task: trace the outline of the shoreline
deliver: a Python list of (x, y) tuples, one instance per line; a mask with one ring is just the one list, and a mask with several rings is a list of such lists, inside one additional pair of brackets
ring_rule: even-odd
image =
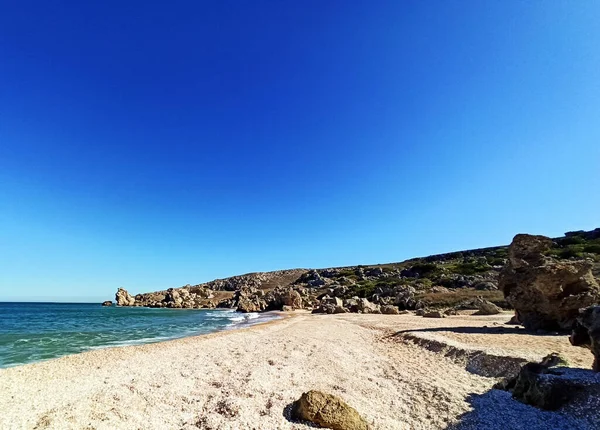
[[(241, 330), (276, 321), (286, 318), (286, 313), (279, 311), (271, 311), (260, 313), (239, 313), (240, 320), (232, 320), (229, 324), (218, 327), (214, 327), (211, 331), (205, 332), (200, 331), (188, 333), (175, 333), (171, 335), (167, 335), (154, 337), (143, 337), (129, 339), (98, 345), (89, 344), (88, 346), (83, 346), (81, 350), (76, 352), (70, 352), (52, 357), (23, 362), (0, 365), (0, 371), (13, 368), (48, 362), (66, 357), (114, 348), (124, 348), (156, 344), (194, 337), (211, 335), (217, 333)], [(233, 315), (237, 313), (229, 308), (220, 308), (218, 309), (183, 309), (181, 310), (202, 311), (219, 311)]]
[[(161, 429), (218, 429), (305, 430), (310, 427), (288, 420), (289, 405), (305, 391), (319, 389), (339, 396), (360, 412), (374, 429), (441, 429), (474, 421), (474, 427), (451, 427), (465, 429), (505, 423), (507, 428), (534, 430), (543, 422), (555, 428), (587, 428), (584, 423), (560, 414), (540, 411), (512, 400), (509, 393), (490, 389), (498, 379), (469, 372), (462, 361), (416, 344), (400, 335), (405, 332), (441, 341), (495, 347), (509, 355), (518, 353), (501, 344), (501, 336), (519, 336), (528, 356), (543, 357), (548, 349), (567, 348), (568, 342), (564, 336), (537, 336), (524, 333), (499, 335), (482, 331), (484, 327), (501, 326), (511, 316), (477, 317), (465, 315), (434, 319), (405, 315), (348, 314), (319, 315), (295, 311), (278, 319), (239, 329), (222, 331), (149, 344), (107, 348), (0, 370), (0, 429), (121, 429), (138, 428)], [(571, 354), (581, 358), (583, 368), (592, 357), (585, 349), (572, 348)], [(460, 328), (477, 327), (482, 334), (460, 335)]]

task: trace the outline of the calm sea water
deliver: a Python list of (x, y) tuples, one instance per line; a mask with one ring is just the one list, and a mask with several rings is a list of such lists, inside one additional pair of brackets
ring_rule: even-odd
[(99, 348), (149, 343), (246, 326), (278, 317), (271, 314), (242, 314), (229, 310), (199, 310), (104, 307), (98, 304), (36, 303), (0, 303), (0, 367), (6, 367), (53, 358)]

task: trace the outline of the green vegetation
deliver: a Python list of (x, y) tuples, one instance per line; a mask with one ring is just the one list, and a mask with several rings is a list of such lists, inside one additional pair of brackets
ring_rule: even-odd
[(427, 307), (432, 308), (444, 308), (461, 307), (461, 305), (468, 309), (468, 304), (478, 297), (481, 297), (505, 309), (511, 308), (505, 300), (502, 292), (498, 290), (484, 291), (477, 290), (470, 288), (460, 288), (447, 293), (422, 293), (417, 295), (417, 298), (424, 302)]
[(600, 262), (600, 237), (595, 237), (587, 232), (580, 231), (582, 232), (568, 232), (565, 237), (559, 238), (555, 240), (555, 246), (547, 252), (550, 255), (560, 259), (581, 258), (588, 257)]
[(478, 261), (465, 261), (448, 266), (449, 271), (452, 273), (470, 276), (480, 273), (487, 272), (493, 268), (486, 262)]

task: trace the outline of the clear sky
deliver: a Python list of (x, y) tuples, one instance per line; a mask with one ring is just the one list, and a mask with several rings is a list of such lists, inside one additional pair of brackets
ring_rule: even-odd
[(220, 1), (8, 1), (0, 5), (0, 300), (110, 300), (121, 285), (135, 294), (249, 272), (299, 267), (319, 267), (390, 262), (434, 253), (509, 243), (517, 232), (559, 235), (568, 230), (600, 228), (600, 3), (563, 1)]

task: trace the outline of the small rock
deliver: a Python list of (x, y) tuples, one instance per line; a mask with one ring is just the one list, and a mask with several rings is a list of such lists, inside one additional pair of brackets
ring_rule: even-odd
[(102, 304), (102, 306), (109, 307), (113, 305), (113, 302), (111, 301), (104, 301)]
[(440, 311), (431, 311), (427, 312), (424, 312), (423, 317), (428, 318), (445, 318), (446, 316), (445, 314)]
[(382, 314), (399, 314), (399, 311), (397, 306), (389, 305), (382, 305), (380, 309)]
[(301, 398), (295, 402), (292, 407), (292, 418), (298, 420), (311, 422), (323, 427), (335, 430), (368, 430), (368, 426), (366, 422), (355, 409), (350, 406), (338, 397), (333, 395), (314, 390), (302, 394)]
[(480, 297), (479, 297), (474, 301), (474, 305), (479, 309), (474, 315), (493, 315), (501, 313), (502, 309), (491, 302)]

